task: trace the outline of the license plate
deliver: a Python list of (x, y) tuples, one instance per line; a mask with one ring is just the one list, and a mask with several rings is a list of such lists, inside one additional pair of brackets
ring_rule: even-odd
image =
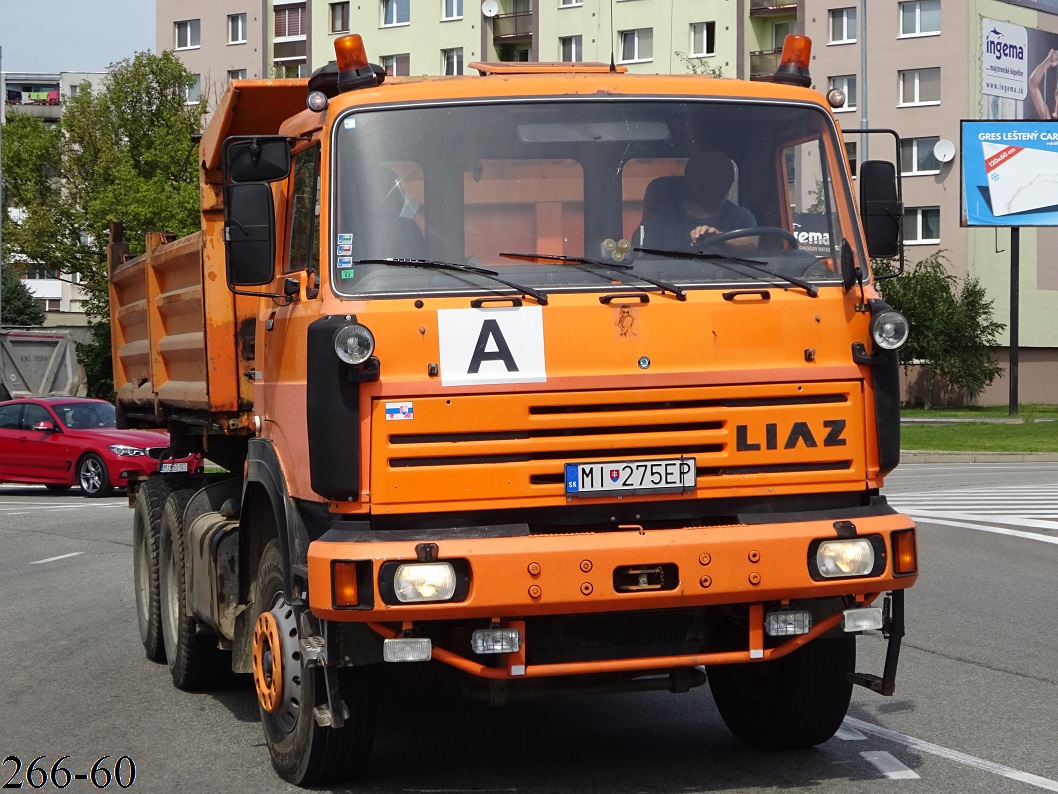
[(180, 462), (163, 462), (160, 467), (160, 472), (164, 473), (188, 472), (189, 468), (188, 461), (182, 461)]
[(565, 491), (570, 496), (597, 496), (613, 494), (662, 493), (680, 493), (694, 490), (696, 486), (696, 464), (694, 458), (675, 458), (669, 459), (625, 461), (608, 461), (565, 465)]

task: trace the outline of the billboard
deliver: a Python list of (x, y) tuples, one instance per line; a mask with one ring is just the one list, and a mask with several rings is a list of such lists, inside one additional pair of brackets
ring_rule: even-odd
[(981, 62), (982, 118), (997, 119), (1058, 119), (1058, 34), (995, 19), (981, 18)]
[(1058, 124), (1038, 121), (963, 121), (961, 126), (962, 226), (1058, 226)]

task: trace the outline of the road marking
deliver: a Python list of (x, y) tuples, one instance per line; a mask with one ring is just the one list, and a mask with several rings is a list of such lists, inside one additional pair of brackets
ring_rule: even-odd
[(1044, 535), (988, 525), (975, 524), (966, 522), (935, 518), (926, 515), (910, 513), (912, 517), (917, 518), (928, 523), (963, 528), (973, 529), (991, 533), (1010, 536), (1058, 545), (1058, 537)]
[(1058, 792), (1058, 781), (1053, 780), (1018, 770), (912, 737), (863, 721), (846, 716), (845, 723), (865, 733), (895, 742), (914, 750), (938, 756), (954, 762), (1003, 777), (1025, 783), (1052, 792)]
[(838, 730), (835, 735), (839, 739), (847, 741), (853, 741), (866, 740), (867, 737), (862, 733), (847, 725), (843, 724)]
[(859, 754), (874, 766), (889, 779), (919, 779), (920, 776), (889, 753), (884, 751), (864, 751)]
[(30, 564), (41, 564), (76, 556), (83, 554), (85, 552), (78, 551), (44, 559), (31, 562)]

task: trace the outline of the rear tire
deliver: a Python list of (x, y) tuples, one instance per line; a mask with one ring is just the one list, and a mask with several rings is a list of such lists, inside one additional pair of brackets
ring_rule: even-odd
[(163, 663), (166, 659), (161, 623), (159, 572), (161, 517), (165, 501), (170, 489), (163, 481), (157, 478), (151, 478), (142, 484), (137, 492), (133, 526), (133, 560), (137, 615), (141, 640), (148, 660)]
[(217, 648), (217, 639), (214, 634), (199, 630), (198, 622), (187, 610), (187, 544), (182, 524), (184, 511), (194, 491), (185, 488), (171, 491), (165, 500), (161, 515), (159, 572), (161, 623), (165, 656), (169, 666), (174, 685), (181, 690), (200, 690), (226, 685), (231, 680), (231, 654)]
[(855, 668), (855, 636), (815, 640), (790, 654), (773, 661), (733, 665), (717, 665), (708, 669), (708, 681), (719, 712), (732, 734), (744, 744), (761, 749), (794, 749), (814, 746), (830, 739), (839, 728), (847, 712), (853, 686), (847, 677)]
[[(284, 564), (277, 539), (267, 545), (261, 560), (256, 586), (255, 608), (259, 620), (263, 612), (270, 612), (280, 630), (279, 636), (292, 636), (295, 641), (274, 650), (281, 658), (283, 684), (272, 691), (279, 696), (270, 711), (265, 708), (259, 683), (258, 698), (263, 729), (273, 766), (280, 776), (298, 787), (350, 780), (362, 773), (368, 762), (373, 744), (375, 721), (375, 703), (367, 668), (341, 668), (333, 671), (338, 677), (340, 694), (350, 713), (342, 728), (320, 727), (314, 718), (313, 708), (327, 701), (323, 669), (316, 666), (303, 666), (297, 633), (299, 614), (295, 608), (286, 604), (284, 593)], [(267, 675), (273, 651), (267, 641), (260, 643), (264, 651), (259, 654), (256, 640), (254, 658), (264, 658)]]
[(89, 498), (106, 497), (112, 493), (113, 488), (106, 465), (102, 458), (95, 453), (89, 452), (83, 456), (77, 465), (77, 480), (84, 496)]

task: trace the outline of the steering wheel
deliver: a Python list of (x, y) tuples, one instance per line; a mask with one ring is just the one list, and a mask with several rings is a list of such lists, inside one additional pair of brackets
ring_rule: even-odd
[(708, 244), (716, 244), (739, 238), (757, 236), (770, 236), (777, 237), (791, 244), (794, 249), (799, 248), (797, 237), (787, 230), (779, 227), (760, 226), (737, 229), (721, 233), (710, 237), (704, 241)]

